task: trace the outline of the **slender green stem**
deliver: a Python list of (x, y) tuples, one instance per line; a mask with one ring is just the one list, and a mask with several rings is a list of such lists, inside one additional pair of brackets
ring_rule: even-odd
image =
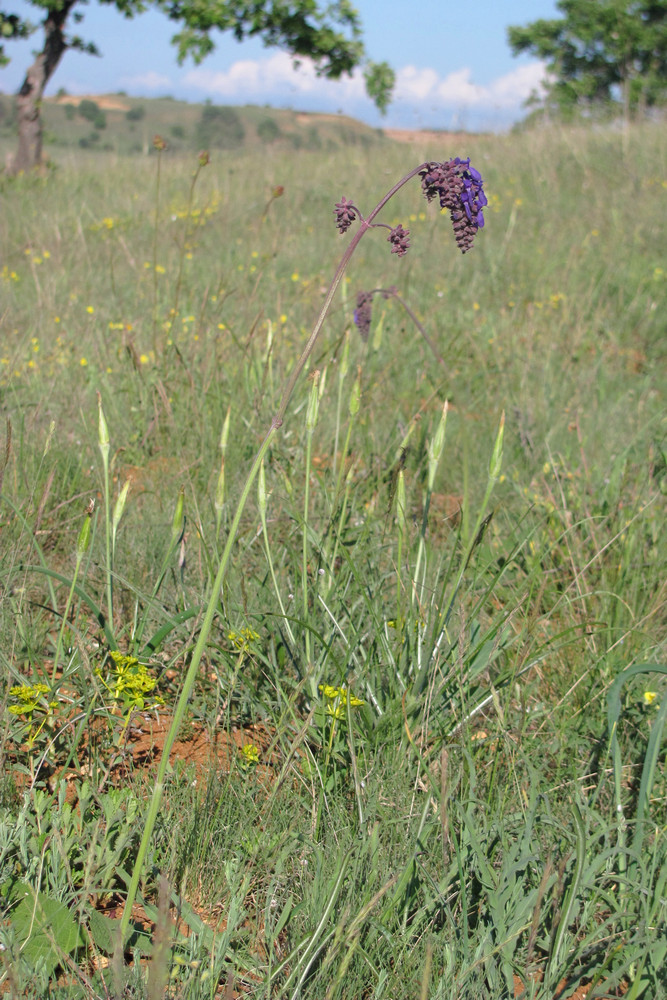
[(157, 259), (158, 231), (160, 194), (162, 147), (156, 145), (157, 151), (156, 188), (154, 221), (152, 262), (153, 266), (153, 348), (156, 358), (158, 353), (157, 334), (157, 296), (158, 286)]
[[(311, 375), (312, 381), (307, 410), (306, 425), (306, 449), (305, 472), (304, 505), (302, 543), (302, 591), (306, 662), (310, 668), (311, 658), (310, 635), (308, 624), (308, 540), (311, 465), (312, 457), (312, 439), (317, 420), (319, 405), (319, 380), (320, 374), (317, 370)], [(310, 693), (315, 694), (314, 690)]]
[(341, 454), (341, 459), (336, 482), (334, 497), (335, 502), (340, 494), (342, 484), (342, 480), (345, 469), (345, 462), (349, 450), (351, 438), (355, 417), (351, 415), (348, 425), (345, 442)]
[(108, 620), (112, 631), (114, 630), (113, 597), (113, 567), (111, 511), (110, 480), (108, 462), (104, 462), (104, 507), (105, 529), (106, 569), (107, 607)]
[(302, 607), (304, 623), (304, 632), (306, 663), (309, 670), (311, 661), (310, 638), (310, 632), (308, 626), (308, 525), (309, 521), (310, 481), (312, 438), (312, 429), (309, 429), (307, 434), (304, 493), (304, 507), (302, 541)]
[(52, 684), (54, 684), (56, 677), (63, 646), (64, 631), (67, 623), (80, 568), (84, 553), (77, 553), (75, 569), (62, 618), (57, 641), (52, 670)]
[(336, 412), (336, 420), (332, 468), (334, 480), (336, 476), (337, 465), (342, 406), (342, 395), (344, 382), (347, 374), (349, 363), (350, 337), (348, 331), (346, 331), (342, 354), (339, 367)]
[(106, 571), (107, 610), (109, 624), (113, 633), (113, 566), (112, 543), (112, 517), (110, 497), (110, 471), (109, 467), (110, 439), (108, 426), (104, 412), (101, 395), (98, 391), (97, 395), (98, 403), (98, 444), (103, 464), (103, 484), (105, 529)]
[(328, 570), (326, 581), (325, 592), (328, 594), (334, 584), (334, 570), (347, 514), (347, 508), (351, 491), (352, 475), (354, 465), (352, 465), (346, 477), (345, 491), (344, 492), (338, 524), (338, 529), (335, 535), (331, 556), (327, 558)]
[[(179, 303), (185, 254), (188, 237), (190, 233), (190, 221), (195, 187), (203, 166), (208, 163), (208, 157), (203, 161), (201, 153), (197, 168), (194, 173), (191, 182), (188, 196), (185, 225), (183, 234), (183, 238), (179, 256), (179, 265), (174, 296), (173, 309), (174, 316), (176, 315)], [(156, 233), (157, 231), (157, 219), (156, 221)]]
[(286, 611), (279, 588), (272, 557), (268, 533), (266, 514), (266, 503), (260, 499), (259, 508), (261, 522), (266, 556), (273, 585), (284, 621), (286, 630), (293, 648), (295, 644), (295, 639)]

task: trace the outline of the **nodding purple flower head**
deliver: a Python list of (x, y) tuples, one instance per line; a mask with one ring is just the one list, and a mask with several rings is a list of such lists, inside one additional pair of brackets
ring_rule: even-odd
[(357, 217), (357, 211), (352, 202), (348, 200), (343, 196), (340, 202), (335, 204), (336, 226), (343, 235), (350, 227)]
[(405, 255), (410, 246), (409, 234), (409, 230), (404, 229), (402, 225), (398, 224), (395, 228), (392, 228), (388, 237), (388, 241), (392, 243), (391, 253), (396, 253), (400, 258)]
[(463, 253), (471, 249), (476, 232), (484, 226), (483, 208), (487, 203), (481, 175), (475, 168), (471, 167), (469, 158), (463, 160), (458, 157), (442, 163), (430, 162), (420, 173), (424, 194), (429, 202), (437, 196), (441, 207), (449, 210), (457, 244)]
[(372, 306), (373, 292), (367, 292), (362, 290), (357, 293), (357, 307), (354, 312), (354, 321), (364, 342), (368, 340), (370, 330), (372, 315)]

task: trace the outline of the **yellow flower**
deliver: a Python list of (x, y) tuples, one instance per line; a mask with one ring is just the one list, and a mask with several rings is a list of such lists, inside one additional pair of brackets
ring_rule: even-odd
[(658, 696), (658, 693), (653, 691), (645, 691), (643, 695), (643, 701), (646, 706), (651, 706)]
[(80, 366), (84, 367), (88, 365), (87, 359), (84, 357), (83, 356), (80, 360)]
[(295, 282), (299, 281), (300, 275), (299, 277), (299, 273), (295, 271), (291, 276), (291, 281)]
[(241, 652), (245, 652), (251, 643), (256, 642), (260, 638), (259, 634), (249, 628), (243, 628), (240, 632), (230, 631), (227, 636), (228, 640)]
[(31, 716), (39, 706), (39, 699), (50, 690), (47, 685), (41, 683), (33, 685), (21, 685), (13, 686), (10, 690), (10, 695), (20, 703), (8, 707), (10, 714)]
[(330, 685), (319, 685), (319, 689), (327, 700), (326, 714), (336, 719), (340, 719), (346, 716), (346, 708), (349, 703), (350, 708), (361, 707), (365, 702), (355, 696), (350, 694), (347, 688), (343, 686), (336, 688)]
[(331, 699), (335, 699), (339, 694), (339, 689), (333, 687), (329, 685), (319, 685), (319, 689), (323, 694), (325, 698)]
[(244, 763), (249, 766), (255, 765), (259, 763), (260, 755), (259, 747), (251, 743), (250, 744), (246, 744), (240, 748), (240, 753), (244, 759)]
[(161, 697), (154, 695), (147, 704), (144, 696), (152, 693), (158, 683), (150, 674), (146, 665), (140, 663), (136, 657), (113, 650), (108, 654), (113, 663), (107, 681), (103, 678), (101, 668), (95, 671), (107, 690), (116, 701), (122, 701), (127, 709), (152, 710), (163, 703)]

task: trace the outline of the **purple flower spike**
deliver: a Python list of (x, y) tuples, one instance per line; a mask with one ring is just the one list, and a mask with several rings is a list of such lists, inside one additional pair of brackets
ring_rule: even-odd
[(483, 208), (488, 202), (483, 190), (483, 183), (481, 175), (475, 168), (470, 166), (469, 158), (463, 160), (457, 157), (444, 163), (431, 162), (420, 173), (424, 194), (429, 202), (438, 196), (441, 207), (449, 210), (457, 244), (463, 254), (471, 249), (476, 232), (484, 226)]
[(387, 240), (392, 243), (392, 248), (391, 252), (396, 254), (400, 257), (405, 255), (410, 246), (409, 234), (409, 230), (404, 229), (403, 226), (400, 224), (391, 230)]
[(356, 210), (352, 202), (348, 200), (343, 196), (340, 202), (335, 204), (336, 225), (341, 234), (345, 233), (350, 227), (357, 217)]

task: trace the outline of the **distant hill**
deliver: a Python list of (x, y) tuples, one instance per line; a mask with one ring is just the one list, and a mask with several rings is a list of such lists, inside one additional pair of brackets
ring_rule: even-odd
[[(189, 103), (166, 97), (154, 99), (131, 97), (122, 92), (109, 95), (74, 96), (60, 91), (57, 97), (45, 99), (43, 106), (45, 129), (45, 150), (67, 147), (130, 154), (151, 152), (154, 134), (158, 134), (166, 140), (171, 150), (188, 153), (206, 149), (239, 149), (269, 146), (288, 149), (323, 150), (355, 145), (370, 146), (388, 141), (381, 129), (374, 129), (346, 115), (310, 113), (253, 106), (236, 107)], [(6, 142), (15, 131), (14, 97), (0, 94), (0, 137)]]

